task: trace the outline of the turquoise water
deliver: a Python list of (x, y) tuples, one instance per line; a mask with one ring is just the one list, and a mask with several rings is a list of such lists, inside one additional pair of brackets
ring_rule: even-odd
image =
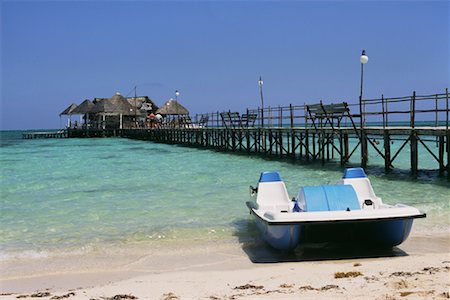
[[(117, 138), (91, 139), (57, 139), (23, 140), (20, 132), (2, 132), (0, 152), (0, 207), (1, 211), (0, 232), (1, 257), (16, 255), (35, 255), (40, 253), (67, 252), (100, 247), (122, 246), (139, 244), (156, 245), (164, 240), (170, 247), (173, 243), (232, 242), (244, 239), (252, 239), (254, 234), (245, 204), (248, 199), (248, 186), (255, 184), (262, 170), (280, 170), (291, 197), (296, 195), (298, 188), (303, 185), (334, 183), (341, 177), (342, 170), (338, 165), (302, 164), (190, 148)], [(449, 223), (450, 182), (446, 179), (438, 177), (435, 171), (421, 172), (418, 179), (411, 179), (408, 170), (408, 155), (401, 155), (397, 165), (406, 165), (405, 170), (396, 170), (386, 176), (377, 165), (367, 168), (376, 193), (388, 204), (402, 203), (414, 205), (428, 214), (428, 219), (416, 221), (415, 231), (447, 231)], [(421, 164), (436, 165), (426, 156), (421, 156)], [(379, 159), (374, 155), (371, 162)]]

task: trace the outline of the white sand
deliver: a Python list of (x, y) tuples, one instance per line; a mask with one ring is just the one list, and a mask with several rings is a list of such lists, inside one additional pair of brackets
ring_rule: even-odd
[[(185, 248), (117, 259), (111, 254), (104, 258), (102, 254), (84, 259), (79, 256), (59, 258), (50, 263), (47, 259), (19, 260), (2, 263), (0, 299), (16, 299), (21, 296), (48, 299), (64, 296), (68, 299), (113, 299), (130, 299), (134, 296), (140, 299), (300, 299), (351, 299), (444, 299), (450, 297), (450, 254), (448, 234), (428, 236), (413, 236), (398, 248), (391, 251), (360, 251), (353, 249), (339, 250), (319, 247), (305, 250), (289, 255), (279, 253), (261, 244), (244, 246), (237, 244), (218, 245), (210, 244), (197, 248)], [(353, 275), (357, 277), (334, 278), (339, 271), (344, 276)], [(17, 267), (25, 262), (28, 266)]]

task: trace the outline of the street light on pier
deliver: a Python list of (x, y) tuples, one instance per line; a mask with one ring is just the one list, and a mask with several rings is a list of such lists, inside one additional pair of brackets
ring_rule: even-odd
[(135, 103), (134, 111), (134, 115), (135, 125), (136, 129), (138, 127), (137, 114), (137, 90), (136, 92), (137, 86), (134, 86), (134, 105)]
[(179, 123), (179, 119), (178, 106), (178, 97), (180, 94), (181, 93), (177, 90), (176, 89), (175, 94), (176, 109), (177, 119)]
[(367, 55), (365, 50), (362, 50), (362, 53), (360, 57), (361, 69), (360, 91), (359, 101), (360, 111), (360, 127), (362, 128), (364, 124), (363, 123), (363, 118), (362, 111), (363, 113), (362, 105), (363, 87), (363, 74), (364, 66), (368, 61), (369, 59)]
[(261, 126), (264, 127), (264, 108), (263, 91), (263, 81), (261, 77), (261, 75), (258, 81), (258, 84), (260, 89), (261, 107)]

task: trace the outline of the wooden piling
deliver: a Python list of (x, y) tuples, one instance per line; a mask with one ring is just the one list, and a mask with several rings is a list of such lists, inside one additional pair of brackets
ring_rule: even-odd
[(385, 129), (383, 134), (384, 136), (384, 157), (385, 155), (384, 164), (385, 172), (388, 172), (391, 168), (391, 158), (390, 141), (390, 137), (389, 130), (387, 130)]
[(415, 131), (413, 130), (411, 131), (410, 140), (410, 145), (411, 165), (411, 171), (413, 175), (417, 175), (418, 171), (418, 149), (417, 136)]

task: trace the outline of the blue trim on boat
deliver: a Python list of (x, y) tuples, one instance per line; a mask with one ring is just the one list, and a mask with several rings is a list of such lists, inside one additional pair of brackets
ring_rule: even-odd
[(367, 178), (367, 176), (365, 173), (363, 168), (358, 167), (356, 168), (347, 168), (344, 172), (343, 178), (345, 179), (356, 178)]
[(262, 172), (260, 176), (259, 182), (277, 182), (282, 181), (279, 173), (275, 171), (265, 171), (267, 172)]

